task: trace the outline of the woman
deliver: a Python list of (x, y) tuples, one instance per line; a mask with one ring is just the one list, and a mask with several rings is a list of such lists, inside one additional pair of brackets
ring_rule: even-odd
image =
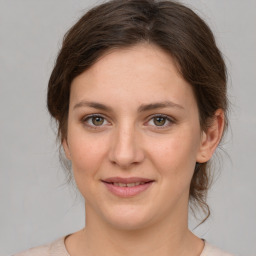
[(206, 200), (209, 183), (208, 163), (221, 140), (227, 124), (226, 68), (220, 52), (216, 46), (212, 33), (208, 27), (193, 11), (182, 5), (171, 1), (135, 0), (122, 1), (114, 0), (98, 6), (86, 13), (68, 32), (65, 37), (49, 82), (48, 93), (48, 108), (51, 115), (57, 121), (60, 140), (67, 158), (72, 165), (72, 171), (78, 188), (86, 201), (86, 227), (78, 232), (66, 236), (48, 245), (35, 248), (18, 255), (68, 255), (72, 256), (89, 255), (158, 255), (165, 256), (169, 255), (212, 256), (228, 255), (193, 234), (188, 228), (188, 208), (189, 202), (206, 212), (206, 220), (210, 213)]

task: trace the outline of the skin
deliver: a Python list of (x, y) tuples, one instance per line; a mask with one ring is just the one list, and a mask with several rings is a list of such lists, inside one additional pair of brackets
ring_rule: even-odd
[[(86, 202), (86, 228), (67, 237), (65, 241), (66, 246), (71, 256), (90, 255), (145, 255), (149, 256), (158, 255), (200, 255), (204, 245), (203, 241), (191, 233), (188, 228), (188, 209), (189, 189), (196, 162), (205, 162), (209, 160), (218, 144), (222, 134), (224, 119), (223, 110), (217, 110), (213, 118), (211, 127), (205, 132), (200, 129), (198, 107), (191, 87), (180, 75), (172, 58), (155, 45), (145, 44), (140, 44), (129, 48), (113, 50), (104, 55), (91, 67), (73, 80), (71, 88), (67, 138), (62, 142), (67, 158), (71, 160), (75, 179), (78, 187)], [(152, 179), (154, 183), (145, 191), (135, 196), (127, 198), (122, 198), (112, 194), (100, 180), (115, 176), (124, 177), (140, 177)], [(171, 106), (148, 110), (143, 112), (137, 112), (141, 105), (167, 101), (173, 102)], [(112, 111), (86, 106), (85, 101), (101, 103), (113, 109)], [(151, 115), (166, 115), (169, 119), (164, 118), (158, 121)], [(92, 114), (98, 114), (102, 118), (88, 118)]]

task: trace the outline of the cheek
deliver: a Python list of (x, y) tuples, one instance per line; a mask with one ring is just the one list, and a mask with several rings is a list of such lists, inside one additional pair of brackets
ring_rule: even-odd
[(100, 136), (95, 134), (95, 136), (89, 136), (84, 133), (74, 131), (69, 133), (73, 135), (69, 137), (69, 147), (71, 155), (71, 159), (74, 173), (74, 175), (80, 178), (88, 176), (95, 176), (106, 154), (106, 146), (107, 144), (105, 136)]
[(151, 150), (149, 154), (152, 161), (161, 174), (161, 175), (174, 177), (182, 182), (188, 179), (192, 178), (193, 173), (195, 164), (199, 141), (199, 137), (191, 132), (181, 132), (167, 138), (166, 138), (154, 143), (150, 146)]
[(69, 145), (71, 153), (71, 157), (73, 173), (76, 184), (78, 189), (85, 199), (86, 201), (90, 201), (92, 195), (91, 191), (94, 191), (94, 198), (97, 193), (97, 187), (99, 180), (99, 173), (106, 150), (104, 147), (105, 143), (101, 139), (97, 138), (93, 138), (89, 136), (76, 136), (70, 139), (70, 145)]

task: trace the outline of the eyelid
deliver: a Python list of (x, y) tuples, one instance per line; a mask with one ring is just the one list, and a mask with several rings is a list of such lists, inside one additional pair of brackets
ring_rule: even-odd
[[(152, 125), (157, 129), (164, 129), (172, 124), (176, 122), (177, 121), (173, 118), (167, 115), (163, 114), (155, 114), (150, 116), (149, 116), (146, 123), (147, 123), (151, 120), (156, 117), (162, 117), (166, 119), (170, 124), (168, 125), (164, 124), (163, 126)], [(105, 125), (96, 126), (92, 125), (89, 125), (86, 121), (91, 118), (95, 117), (99, 117), (104, 119), (105, 120), (109, 123), (108, 119), (105, 115), (101, 114), (91, 114), (83, 117), (81, 121), (82, 121), (83, 124), (90, 128), (95, 129), (99, 129), (105, 126)]]
[(167, 115), (163, 114), (156, 114), (152, 115), (149, 117), (147, 122), (148, 122), (154, 118), (157, 117), (161, 117), (166, 118), (166, 119), (170, 124), (168, 125), (164, 124), (163, 126), (159, 126), (155, 125), (153, 126), (157, 128), (155, 129), (164, 129), (170, 126), (176, 122), (177, 121), (173, 118)]
[(109, 123), (110, 122), (106, 119), (108, 118), (106, 117), (102, 114), (92, 114), (84, 116), (81, 120), (82, 123), (88, 127), (94, 129), (98, 129), (105, 126), (106, 125), (97, 126), (91, 125), (87, 123), (87, 120), (91, 119), (89, 118), (98, 117), (103, 118), (105, 120)]

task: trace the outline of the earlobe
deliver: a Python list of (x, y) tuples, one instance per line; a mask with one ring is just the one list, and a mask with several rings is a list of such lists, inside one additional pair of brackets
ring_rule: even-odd
[(211, 123), (207, 130), (202, 132), (201, 140), (201, 144), (198, 152), (196, 161), (200, 163), (202, 163), (206, 162), (210, 160), (222, 137), (223, 132), (224, 128), (225, 119), (224, 116), (224, 112), (222, 109), (218, 109), (215, 113), (214, 117), (211, 119)]
[(64, 139), (62, 143), (63, 148), (67, 159), (71, 160), (71, 156), (68, 144), (66, 139)]

